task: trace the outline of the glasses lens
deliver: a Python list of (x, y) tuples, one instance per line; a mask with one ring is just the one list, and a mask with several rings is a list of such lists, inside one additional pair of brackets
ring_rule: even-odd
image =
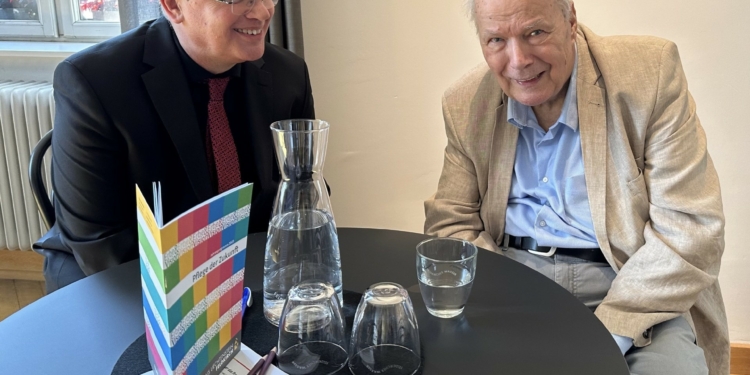
[(278, 4), (278, 0), (228, 0), (225, 2), (229, 3), (232, 8), (232, 13), (236, 15), (244, 15), (255, 6), (258, 2), (262, 4), (266, 9), (270, 9)]
[(236, 15), (242, 15), (246, 13), (250, 9), (251, 9), (254, 4), (255, 0), (229, 0), (232, 13)]

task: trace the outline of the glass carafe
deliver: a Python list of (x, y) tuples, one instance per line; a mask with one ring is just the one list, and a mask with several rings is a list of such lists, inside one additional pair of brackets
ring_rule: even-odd
[(329, 125), (325, 120), (280, 120), (271, 124), (277, 159), (282, 178), (275, 201), (266, 244), (264, 268), (264, 315), (269, 322), (278, 326), (284, 303), (292, 286), (304, 281), (320, 281), (330, 283), (342, 303), (342, 281), (338, 239), (327, 187), (322, 174), (327, 145)]

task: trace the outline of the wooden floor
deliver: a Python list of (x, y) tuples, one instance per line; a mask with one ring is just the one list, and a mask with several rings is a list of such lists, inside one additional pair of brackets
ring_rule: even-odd
[(736, 375), (750, 375), (750, 343), (731, 343), (731, 366), (730, 370), (731, 374)]
[(43, 270), (44, 257), (33, 251), (11, 251), (0, 248), (0, 279), (7, 280), (21, 280), (44, 281)]
[(45, 290), (44, 279), (42, 270), (44, 258), (43, 256), (32, 251), (11, 251), (4, 249), (0, 249), (0, 322), (22, 308), (44, 296)]
[(22, 308), (31, 303), (44, 296), (45, 287), (43, 281), (16, 280), (0, 279), (0, 322)]

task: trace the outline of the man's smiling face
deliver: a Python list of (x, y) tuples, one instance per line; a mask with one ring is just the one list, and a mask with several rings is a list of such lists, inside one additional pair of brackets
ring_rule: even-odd
[(497, 78), (501, 87), (507, 95), (521, 103), (530, 106), (560, 102), (564, 101), (565, 91), (575, 63), (575, 41), (577, 25), (574, 8), (567, 21), (556, 0), (477, 0), (475, 6), (475, 20), (480, 41), (485, 59)]
[(265, 48), (265, 40), (271, 19), (275, 10), (271, 0), (256, 0), (253, 6), (249, 9), (247, 1), (242, 1), (232, 5), (212, 0), (175, 0), (181, 12), (179, 20), (172, 22), (181, 44), (191, 58), (201, 66), (214, 73), (219, 73), (227, 70), (237, 63), (258, 60), (263, 56)]

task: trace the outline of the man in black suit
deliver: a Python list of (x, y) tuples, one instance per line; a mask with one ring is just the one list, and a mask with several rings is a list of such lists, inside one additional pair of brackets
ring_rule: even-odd
[[(152, 181), (161, 181), (165, 222), (209, 198), (242, 182), (255, 182), (249, 231), (266, 231), (280, 177), (276, 163), (270, 125), (273, 121), (292, 118), (314, 118), (313, 100), (306, 63), (294, 54), (264, 42), (277, 0), (209, 0), (161, 0), (164, 16), (72, 56), (58, 65), (54, 75), (56, 111), (52, 147), (53, 158), (52, 183), (55, 196), (56, 224), (34, 247), (46, 256), (45, 271), (48, 293), (89, 275), (137, 258), (138, 248), (136, 225), (135, 183), (140, 187), (146, 199), (151, 202)], [(213, 82), (227, 82), (223, 97), (223, 138), (217, 143), (215, 124), (222, 124), (214, 108), (209, 105), (209, 88), (212, 102), (216, 100)]]

